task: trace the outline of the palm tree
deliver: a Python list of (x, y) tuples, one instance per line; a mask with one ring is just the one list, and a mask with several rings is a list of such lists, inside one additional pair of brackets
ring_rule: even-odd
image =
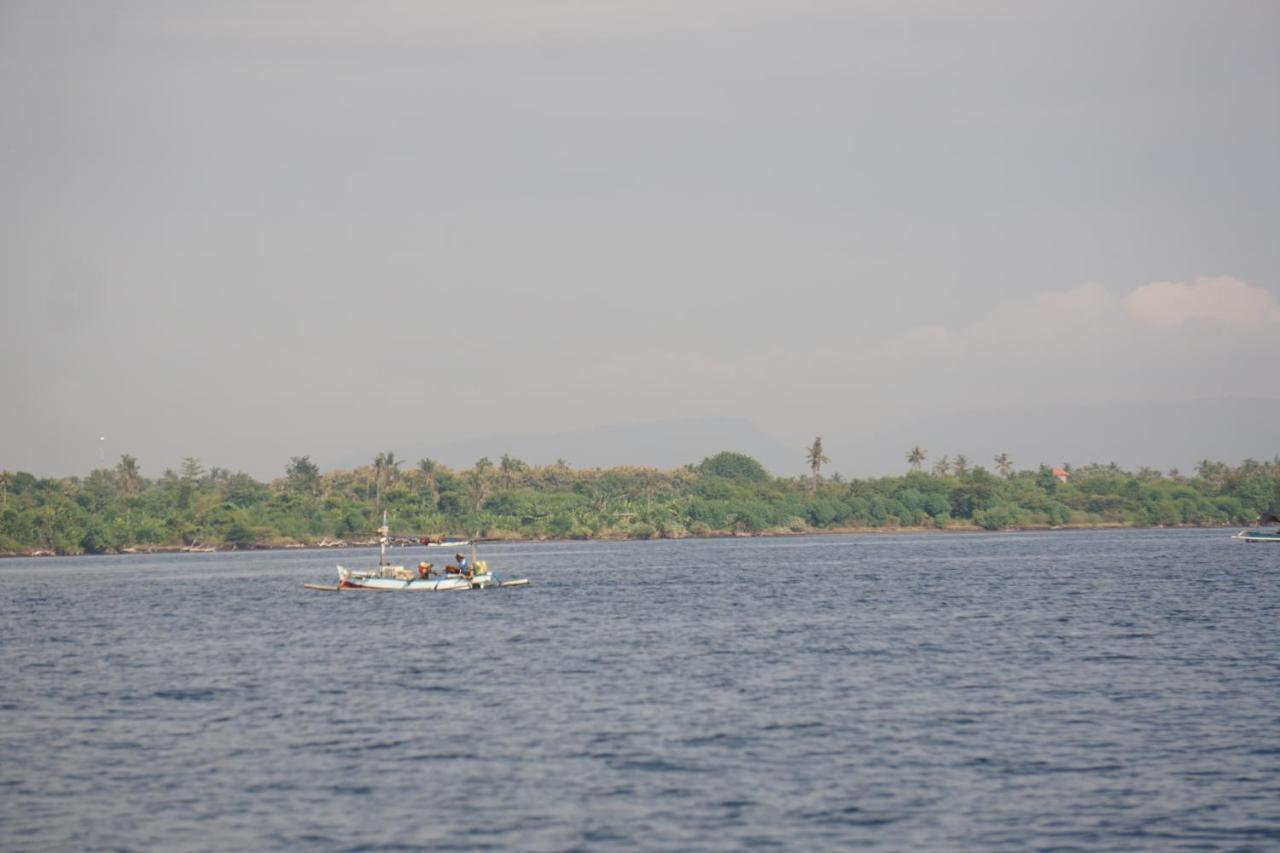
[(575, 475), (573, 470), (569, 463), (563, 458), (557, 458), (556, 462), (545, 471), (545, 475), (549, 480), (553, 488), (563, 488), (573, 483)]
[(927, 456), (927, 450), (924, 449), (917, 445), (907, 454), (907, 459), (914, 470), (919, 471)]
[(193, 483), (205, 476), (206, 472), (199, 459), (194, 457), (184, 457), (182, 467), (182, 478), (189, 483)]
[(126, 454), (121, 454), (121, 460), (116, 469), (122, 494), (127, 497), (135, 493), (139, 485), (140, 477), (140, 470), (136, 458)]
[(1196, 466), (1197, 476), (1205, 480), (1210, 482), (1216, 486), (1220, 486), (1225, 477), (1227, 466), (1222, 463), (1205, 458), (1200, 461)]
[(481, 457), (473, 466), (466, 476), (466, 483), (474, 503), (475, 512), (479, 513), (481, 507), (488, 495), (489, 489), (489, 479), (490, 473), (494, 466), (491, 460), (487, 457)]
[(505, 452), (500, 461), (499, 466), (505, 486), (509, 489), (514, 483), (515, 477), (527, 470), (528, 466), (521, 460), (512, 456)]
[(963, 455), (957, 455), (953, 464), (953, 471), (957, 477), (963, 477), (968, 471), (968, 461), (966, 456), (962, 454)]
[(418, 468), (424, 477), (431, 500), (431, 507), (433, 511), (438, 507), (439, 495), (435, 477), (439, 465), (436, 461), (429, 458), (425, 458), (418, 461)]
[(394, 482), (398, 467), (402, 464), (402, 460), (396, 460), (394, 450), (376, 454), (374, 461), (374, 466), (376, 489), (376, 502), (375, 509), (381, 506), (381, 500), (384, 477), (388, 484)]
[(1007, 453), (1003, 452), (993, 459), (999, 472), (1005, 479), (1010, 479), (1012, 475), (1013, 465), (1012, 461)]
[(820, 437), (816, 437), (812, 445), (807, 452), (807, 457), (808, 463), (813, 473), (813, 487), (816, 492), (821, 479), (820, 470), (822, 465), (831, 461), (828, 457), (823, 454), (822, 440)]
[(932, 471), (935, 476), (944, 477), (950, 473), (951, 469), (951, 464), (948, 456), (945, 455), (937, 460), (932, 467)]
[(380, 452), (375, 455), (373, 466), (376, 494), (375, 501), (375, 514), (381, 503), (381, 492), (382, 476), (386, 461), (386, 457), (384, 453)]
[(12, 476), (10, 472), (5, 470), (0, 472), (0, 492), (3, 496), (3, 502), (0, 506), (7, 507), (7, 488)]

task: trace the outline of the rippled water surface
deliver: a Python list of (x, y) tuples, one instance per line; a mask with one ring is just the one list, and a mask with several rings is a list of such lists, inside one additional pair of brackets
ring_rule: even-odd
[[(493, 545), (483, 550), (490, 564), (534, 581), (528, 588), (456, 593), (322, 593), (303, 590), (303, 581), (333, 582), (335, 560), (355, 567), (375, 560), (374, 552), (280, 552), (3, 561), (0, 569), (0, 848), (192, 850), (486, 848), (841, 848), (1277, 848), (1280, 833), (1280, 546), (1242, 544), (1220, 530), (946, 535), (887, 535), (636, 543)], [(416, 563), (424, 548), (396, 553)]]

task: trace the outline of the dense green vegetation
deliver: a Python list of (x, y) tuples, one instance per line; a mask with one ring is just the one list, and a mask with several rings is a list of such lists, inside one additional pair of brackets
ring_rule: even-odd
[(1130, 473), (1115, 465), (1068, 468), (1065, 481), (1046, 466), (1017, 472), (1005, 453), (995, 458), (995, 474), (963, 458), (940, 458), (925, 472), (926, 452), (916, 446), (907, 457), (911, 470), (904, 476), (849, 481), (821, 475), (827, 460), (819, 438), (807, 452), (811, 476), (775, 479), (752, 458), (728, 451), (676, 470), (624, 468), (575, 470), (563, 462), (537, 468), (505, 455), (498, 464), (482, 458), (467, 470), (455, 470), (426, 459), (409, 469), (391, 453), (378, 454), (371, 465), (323, 474), (306, 456), (291, 459), (282, 477), (270, 483), (187, 459), (179, 471), (166, 470), (158, 479), (143, 478), (137, 460), (125, 454), (115, 468), (95, 470), (84, 478), (40, 479), (28, 473), (0, 472), (0, 552), (108, 553), (126, 548), (203, 546), (236, 547), (314, 543), (323, 539), (368, 540), (386, 509), (393, 532), (414, 535), (466, 534), (492, 538), (678, 537), (908, 526), (1005, 528), (1068, 525), (1184, 525), (1245, 524), (1280, 504), (1280, 458), (1264, 463), (1247, 460), (1236, 468), (1205, 459), (1191, 478), (1146, 468)]

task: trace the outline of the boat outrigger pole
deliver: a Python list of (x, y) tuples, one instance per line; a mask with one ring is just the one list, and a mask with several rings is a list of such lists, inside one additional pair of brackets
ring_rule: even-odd
[(384, 508), (382, 525), (378, 530), (380, 535), (379, 539), (380, 543), (380, 552), (379, 567), (387, 565), (385, 554), (388, 539), (389, 529), (387, 525), (387, 514)]

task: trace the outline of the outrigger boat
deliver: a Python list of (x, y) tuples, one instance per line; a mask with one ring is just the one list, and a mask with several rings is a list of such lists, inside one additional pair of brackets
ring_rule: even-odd
[(475, 559), (475, 547), (473, 542), (471, 561), (459, 560), (460, 565), (447, 567), (443, 573), (436, 573), (429, 562), (421, 562), (415, 572), (401, 565), (390, 565), (386, 559), (386, 548), (390, 537), (384, 512), (383, 525), (379, 529), (380, 557), (377, 569), (370, 571), (353, 571), (338, 565), (339, 583), (335, 586), (308, 583), (303, 585), (309, 589), (325, 591), (362, 590), (387, 591), (399, 590), (420, 591), (442, 591), (524, 586), (530, 582), (526, 579), (502, 580), (490, 571), (486, 561)]
[(444, 537), (437, 540), (430, 537), (423, 537), (419, 539), (419, 544), (432, 548), (451, 548), (464, 547), (472, 544), (471, 540), (466, 538)]
[[(1242, 530), (1233, 537), (1246, 542), (1280, 542), (1280, 527), (1273, 531), (1269, 531), (1260, 529)], [(1272, 511), (1260, 517), (1256, 523), (1263, 525), (1274, 523), (1280, 524), (1280, 513)]]
[(1233, 537), (1246, 542), (1280, 542), (1280, 528), (1274, 531), (1256, 530), (1242, 530)]

